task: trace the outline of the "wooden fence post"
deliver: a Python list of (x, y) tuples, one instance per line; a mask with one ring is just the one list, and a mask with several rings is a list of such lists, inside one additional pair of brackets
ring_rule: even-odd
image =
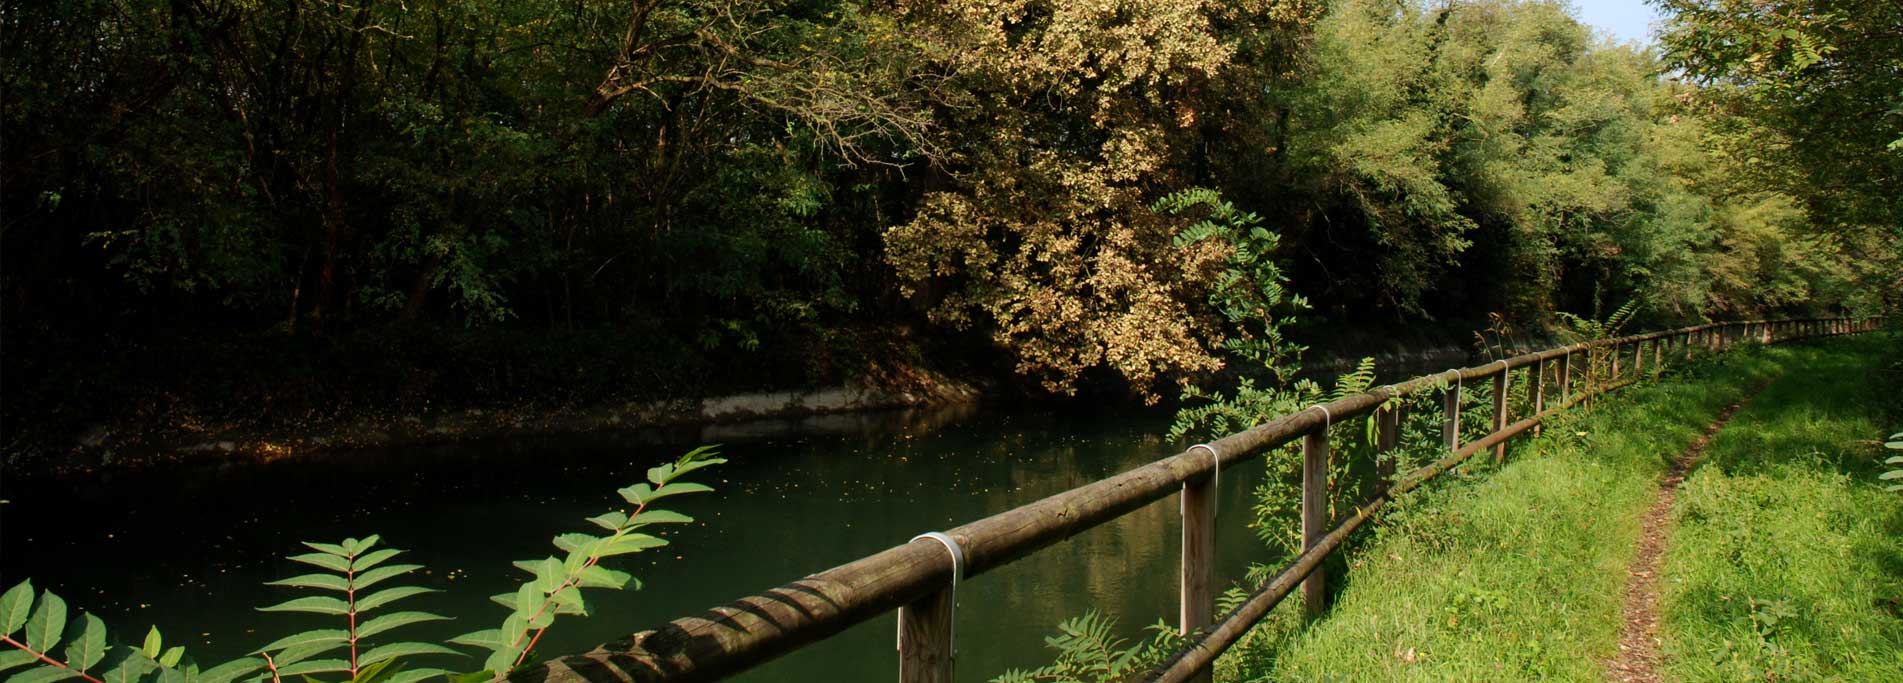
[[(1507, 367), (1505, 363), (1501, 363), (1502, 369), (1493, 379), (1493, 423), (1491, 432), (1499, 432), (1506, 427), (1509, 413), (1508, 406), (1508, 394), (1511, 370)], [(1506, 440), (1501, 440), (1496, 447), (1496, 465), (1503, 464), (1506, 450)]]
[(1455, 384), (1447, 389), (1444, 393), (1444, 411), (1443, 440), (1447, 448), (1451, 452), (1458, 449), (1460, 441), (1460, 416), (1461, 384), (1458, 378)]
[(952, 625), (954, 595), (951, 589), (941, 589), (899, 609), (900, 683), (951, 683), (953, 679)]
[[(1548, 363), (1544, 358), (1536, 358), (1530, 369), (1530, 383), (1529, 388), (1532, 399), (1531, 407), (1533, 415), (1537, 416), (1544, 412), (1544, 380), (1545, 368)], [(1536, 423), (1534, 427), (1534, 434), (1537, 438), (1542, 432), (1540, 423)]]
[[(1220, 458), (1212, 447), (1201, 445), (1210, 455), (1214, 464), (1210, 477), (1198, 482), (1185, 481), (1181, 495), (1181, 520), (1182, 524), (1180, 582), (1180, 609), (1179, 632), (1183, 635), (1208, 627), (1212, 622), (1215, 605), (1212, 587), (1212, 573), (1215, 562), (1215, 525), (1219, 480)], [(1201, 683), (1210, 681), (1208, 670), (1191, 680)]]
[(1632, 373), (1635, 380), (1640, 378), (1644, 375), (1645, 345), (1645, 340), (1638, 340), (1633, 343), (1634, 349)]
[(1607, 384), (1617, 382), (1621, 375), (1620, 361), (1623, 351), (1623, 344), (1614, 344), (1610, 351), (1610, 375)]
[[(1303, 466), (1302, 511), (1302, 543), (1305, 551), (1313, 547), (1328, 531), (1328, 485), (1330, 451), (1327, 422), (1322, 426), (1305, 434), (1302, 443)], [(1306, 614), (1311, 617), (1319, 616), (1323, 610), (1327, 584), (1325, 567), (1317, 566), (1304, 581), (1302, 587)]]
[(1560, 366), (1555, 374), (1558, 386), (1559, 399), (1563, 405), (1570, 400), (1571, 374), (1571, 361), (1575, 351), (1569, 348), (1560, 360)]
[(1375, 446), (1376, 470), (1375, 495), (1386, 494), (1393, 482), (1396, 469), (1396, 463), (1391, 452), (1398, 446), (1400, 418), (1400, 401), (1391, 399), (1388, 406), (1380, 409), (1375, 413), (1376, 423), (1376, 442)]

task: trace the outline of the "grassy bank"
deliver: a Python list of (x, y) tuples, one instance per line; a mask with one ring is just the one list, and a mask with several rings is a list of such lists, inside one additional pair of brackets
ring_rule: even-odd
[[(1643, 516), (1656, 491), (1656, 481), (1726, 406), (1755, 384), (1814, 365), (1851, 366), (1874, 353), (1871, 341), (1842, 340), (1828, 344), (1743, 351), (1671, 374), (1660, 382), (1624, 390), (1555, 424), (1543, 437), (1515, 445), (1506, 467), (1490, 472), (1490, 464), (1404, 501), (1351, 560), (1334, 607), (1325, 618), (1305, 628), (1298, 624), (1290, 604), (1222, 662), (1223, 678), (1235, 680), (1336, 681), (1603, 680), (1602, 662), (1617, 649), (1622, 593)], [(1765, 403), (1801, 397), (1762, 396)]]
[(1853, 345), (1868, 355), (1816, 353), (1802, 372), (1788, 374), (1745, 410), (1713, 441), (1706, 462), (1685, 484), (1678, 511), (1679, 527), (1666, 559), (1661, 609), (1667, 680), (1689, 683), (1708, 681), (1860, 681), (1903, 680), (1903, 496), (1874, 486), (1882, 457), (1876, 440), (1903, 429), (1896, 375), (1873, 370), (1868, 360), (1883, 350), (1861, 339)]

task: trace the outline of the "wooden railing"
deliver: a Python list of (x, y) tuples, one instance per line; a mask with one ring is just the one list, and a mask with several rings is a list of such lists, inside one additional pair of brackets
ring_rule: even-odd
[[(996, 568), (1178, 492), (1182, 493), (1183, 541), (1179, 626), (1193, 641), (1144, 680), (1176, 682), (1206, 680), (1213, 661), (1300, 584), (1310, 612), (1323, 608), (1326, 582), (1321, 563), (1381, 507), (1487, 449), (1503, 459), (1507, 441), (1532, 429), (1558, 411), (1634, 381), (1646, 370), (1700, 347), (1714, 352), (1744, 340), (1763, 344), (1875, 330), (1876, 318), (1831, 318), (1719, 323), (1571, 345), (1409, 380), (1291, 414), (1134, 469), (951, 529), (936, 537), (922, 535), (907, 543), (579, 654), (559, 658), (514, 674), (516, 683), (606, 683), (711, 681), (742, 672), (892, 610), (899, 610), (900, 682), (950, 682), (952, 669), (952, 597), (957, 583)], [(1215, 622), (1213, 495), (1216, 472), (1299, 439), (1302, 452), (1302, 551), (1236, 609)], [(1398, 445), (1400, 398), (1432, 391), (1444, 391), (1444, 458), (1394, 479), (1390, 466), (1380, 471), (1373, 497), (1330, 526), (1328, 518), (1329, 427), (1353, 418), (1375, 415), (1377, 458)], [(1468, 383), (1490, 380), (1494, 399), (1490, 434), (1469, 443), (1460, 442), (1460, 393)], [(1531, 415), (1513, 422), (1507, 395), (1513, 372), (1525, 369)]]

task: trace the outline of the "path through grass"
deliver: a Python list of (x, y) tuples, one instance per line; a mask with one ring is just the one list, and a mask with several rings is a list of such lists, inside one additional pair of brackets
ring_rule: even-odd
[[(1302, 628), (1290, 603), (1218, 665), (1224, 680), (1343, 681), (1606, 680), (1604, 664), (1616, 650), (1621, 622), (1621, 596), (1647, 508), (1671, 463), (1744, 389), (1774, 377), (1803, 377), (1814, 368), (1833, 378), (1799, 383), (1775, 382), (1739, 417), (1791, 414), (1786, 426), (1752, 441), (1717, 437), (1715, 462), (1751, 462), (1752, 451), (1773, 447), (1782, 453), (1810, 453), (1803, 443), (1841, 443), (1885, 435), (1875, 414), (1826, 428), (1799, 429), (1805, 415), (1846, 414), (1867, 397), (1846, 389), (1809, 410), (1777, 405), (1810, 401), (1825, 385), (1871, 375), (1871, 366), (1896, 340), (1883, 336), (1739, 352), (1655, 384), (1635, 387), (1555, 425), (1541, 438), (1517, 444), (1503, 470), (1484, 468), (1406, 500), (1356, 554), (1335, 605), (1324, 619)], [(1847, 446), (1818, 456), (1783, 456), (1751, 467), (1796, 483), (1791, 467), (1811, 472), (1795, 486), (1836, 501), (1805, 513), (1846, 534), (1819, 547), (1835, 559), (1745, 566), (1742, 580), (1716, 560), (1736, 546), (1725, 534), (1736, 532), (1796, 554), (1806, 545), (1784, 535), (1755, 535), (1749, 529), (1764, 522), (1727, 517), (1708, 510), (1763, 489), (1733, 490), (1695, 473), (1680, 508), (1704, 510), (1688, 527), (1719, 529), (1685, 556), (1668, 551), (1664, 607), (1668, 680), (1767, 680), (1734, 676), (1753, 655), (1704, 647), (1709, 638), (1740, 638), (1732, 600), (1763, 597), (1797, 609), (1834, 601), (1840, 603), (1825, 631), (1801, 631), (1819, 639), (1859, 637), (1829, 661), (1847, 660), (1841, 680), (1892, 680), (1856, 676), (1887, 671), (1903, 654), (1895, 637), (1895, 612), (1882, 612), (1881, 595), (1894, 596), (1903, 556), (1896, 553), (1903, 501), (1838, 466), (1863, 457)], [(1816, 572), (1788, 592), (1735, 592), (1728, 601), (1719, 587), (1781, 580), (1787, 568)], [(1695, 568), (1698, 584), (1671, 579)], [(1676, 661), (1691, 655), (1710, 664), (1693, 667)], [(1706, 670), (1712, 677), (1682, 678)]]
[(1806, 368), (1775, 383), (1714, 439), (1705, 464), (1685, 483), (1678, 511), (1680, 526), (1665, 560), (1662, 606), (1666, 680), (1687, 683), (1714, 681), (1903, 681), (1903, 496), (1874, 487), (1882, 455), (1876, 440), (1902, 428), (1903, 398), (1858, 355), (1820, 352)]

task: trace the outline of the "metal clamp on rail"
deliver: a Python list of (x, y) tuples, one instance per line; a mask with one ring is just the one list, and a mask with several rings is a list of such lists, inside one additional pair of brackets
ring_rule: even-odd
[(1332, 427), (1332, 415), (1325, 405), (1317, 404), (1310, 407), (1309, 410), (1320, 409), (1324, 414), (1324, 436), (1326, 436), (1326, 431)]
[[(1220, 474), (1220, 454), (1212, 445), (1205, 443), (1199, 443), (1188, 448), (1186, 452), (1201, 448), (1211, 453), (1212, 459), (1211, 509), (1211, 516), (1219, 514)], [(1179, 501), (1179, 508), (1186, 504)]]
[[(952, 611), (950, 636), (951, 644), (951, 653), (955, 658), (957, 645), (955, 612), (957, 605), (956, 593), (958, 584), (962, 579), (965, 566), (965, 556), (961, 546), (949, 534), (934, 531), (917, 535), (910, 539), (908, 543), (923, 539), (932, 539), (943, 545), (950, 555), (953, 567), (953, 573), (950, 585)], [(903, 642), (903, 620), (900, 620), (895, 640), (895, 649), (901, 649)]]

